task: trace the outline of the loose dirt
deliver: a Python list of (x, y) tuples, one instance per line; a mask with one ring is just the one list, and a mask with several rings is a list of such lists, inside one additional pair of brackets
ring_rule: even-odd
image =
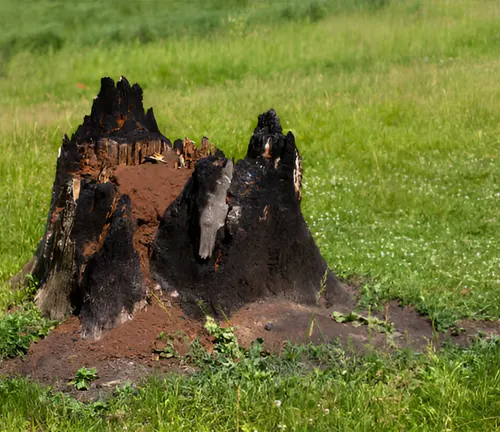
[[(180, 193), (193, 170), (175, 170), (171, 164), (143, 165), (117, 167), (111, 178), (121, 193), (130, 195), (137, 226), (134, 241), (141, 258), (141, 268), (145, 276), (149, 293), (147, 305), (135, 313), (133, 319), (107, 332), (98, 340), (81, 339), (80, 319), (74, 316), (61, 324), (44, 339), (32, 345), (26, 357), (13, 359), (0, 363), (0, 375), (23, 375), (57, 388), (72, 391), (81, 399), (93, 398), (125, 381), (136, 381), (151, 375), (171, 371), (190, 374), (194, 369), (179, 358), (161, 359), (155, 351), (166, 346), (160, 335), (170, 336), (176, 350), (182, 355), (187, 352), (192, 341), (197, 339), (209, 350), (211, 341), (201, 322), (186, 316), (175, 298), (164, 295), (150, 279), (148, 251), (164, 211)], [(398, 347), (410, 347), (423, 351), (431, 342), (438, 348), (446, 338), (461, 344), (470, 343), (471, 336), (479, 332), (500, 334), (499, 322), (484, 323), (465, 321), (457, 325), (458, 331), (445, 335), (434, 332), (431, 323), (410, 307), (400, 307), (397, 302), (389, 302), (384, 310), (374, 314), (385, 323), (392, 323), (393, 331), (385, 333), (372, 326), (355, 322), (338, 323), (331, 318), (333, 312), (349, 313), (354, 308), (356, 289), (345, 286), (352, 299), (329, 309), (301, 305), (275, 297), (247, 305), (233, 313), (229, 323), (234, 327), (241, 344), (248, 347), (256, 338), (263, 338), (266, 350), (279, 353), (286, 341), (298, 343), (326, 343), (337, 340), (360, 351), (371, 349), (389, 350)], [(89, 392), (77, 392), (66, 384), (82, 366), (98, 369), (99, 377)], [(369, 316), (368, 312), (360, 311), (361, 316)]]
[[(369, 347), (386, 349), (397, 346), (411, 347), (418, 350), (422, 349), (431, 342), (440, 343), (441, 336), (435, 334), (430, 323), (411, 308), (398, 306), (396, 302), (389, 303), (386, 311), (387, 315), (379, 318), (385, 322), (392, 323), (394, 330), (390, 333), (384, 333), (372, 326), (355, 322), (338, 323), (332, 317), (333, 312), (349, 313), (342, 305), (327, 309), (300, 305), (284, 300), (276, 300), (252, 304), (243, 308), (233, 315), (231, 323), (237, 327), (237, 334), (242, 345), (248, 345), (257, 338), (264, 338), (266, 348), (275, 352), (279, 350), (284, 342), (289, 341), (297, 343), (327, 343), (338, 339), (345, 347), (350, 346), (358, 350), (363, 351)], [(370, 315), (365, 311), (359, 313), (364, 316)]]
[[(181, 356), (187, 353), (192, 342), (197, 338), (206, 349), (211, 350), (211, 339), (203, 326), (203, 322), (187, 317), (174, 299), (152, 297), (152, 303), (136, 313), (133, 319), (107, 332), (98, 340), (82, 339), (79, 319), (73, 316), (61, 324), (44, 339), (32, 345), (26, 356), (5, 361), (0, 367), (0, 375), (23, 375), (61, 390), (70, 391), (82, 400), (94, 399), (100, 394), (105, 394), (126, 381), (137, 382), (149, 376), (171, 372), (188, 374), (194, 372), (195, 368), (178, 357), (165, 359), (158, 356), (157, 351), (165, 346), (165, 336), (169, 338)], [(257, 338), (263, 338), (265, 350), (278, 353), (288, 341), (301, 344), (339, 341), (347, 348), (360, 352), (375, 350), (389, 351), (399, 347), (409, 347), (422, 352), (430, 344), (439, 349), (445, 340), (466, 345), (477, 332), (500, 334), (500, 324), (496, 322), (487, 323), (464, 322), (458, 335), (436, 333), (428, 320), (409, 307), (401, 307), (395, 302), (390, 302), (383, 312), (378, 313), (380, 319), (393, 324), (393, 333), (384, 333), (367, 325), (360, 325), (353, 322), (339, 323), (331, 318), (332, 311), (346, 311), (341, 307), (330, 309), (303, 306), (286, 300), (274, 298), (250, 304), (235, 312), (228, 323), (234, 327), (240, 344), (247, 347)], [(66, 384), (73, 378), (77, 370), (84, 366), (97, 368), (99, 376), (88, 392), (77, 391)]]
[(133, 214), (136, 220), (137, 226), (134, 236), (135, 248), (140, 255), (141, 269), (146, 279), (150, 281), (149, 272), (149, 246), (153, 240), (159, 224), (159, 220), (167, 208), (179, 194), (192, 173), (192, 169), (174, 169), (173, 164), (170, 160), (168, 165), (160, 164), (144, 164), (133, 166), (118, 166), (114, 172), (113, 180), (121, 194), (127, 194), (131, 198)]
[(100, 377), (93, 385), (94, 389), (106, 388), (128, 381), (137, 381), (155, 373), (163, 373), (168, 371), (183, 372), (190, 372), (190, 367), (182, 366), (178, 360), (160, 360), (153, 351), (164, 347), (166, 343), (158, 338), (162, 332), (166, 335), (172, 335), (175, 348), (181, 355), (186, 354), (192, 341), (196, 338), (206, 347), (210, 348), (209, 336), (205, 333), (202, 323), (186, 318), (178, 306), (155, 302), (136, 313), (133, 320), (128, 321), (105, 333), (101, 339), (95, 340), (82, 339), (79, 318), (73, 316), (61, 324), (44, 339), (32, 345), (27, 355), (23, 358), (16, 358), (5, 362), (0, 369), (0, 374), (13, 375), (18, 374), (26, 376), (45, 384), (56, 385), (56, 389), (71, 390), (66, 384), (81, 367), (96, 367)]

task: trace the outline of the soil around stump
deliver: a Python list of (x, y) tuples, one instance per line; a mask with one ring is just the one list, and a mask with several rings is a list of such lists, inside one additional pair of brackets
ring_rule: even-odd
[[(81, 400), (93, 399), (109, 392), (116, 386), (126, 382), (138, 382), (150, 376), (170, 372), (188, 374), (194, 372), (195, 368), (181, 358), (162, 359), (154, 352), (166, 345), (158, 338), (161, 333), (170, 338), (181, 356), (187, 353), (192, 342), (196, 339), (207, 349), (211, 350), (211, 339), (201, 321), (186, 316), (175, 299), (160, 298), (161, 292), (152, 302), (135, 314), (134, 319), (104, 333), (100, 340), (81, 339), (80, 319), (74, 316), (61, 324), (44, 339), (32, 345), (25, 357), (7, 360), (0, 364), (0, 375), (22, 375), (59, 390), (72, 392)], [(419, 315), (412, 307), (402, 307), (394, 300), (378, 316), (393, 324), (394, 331), (391, 337), (366, 325), (357, 325), (352, 322), (339, 323), (330, 318), (333, 311), (347, 313), (348, 309), (343, 305), (330, 309), (305, 306), (278, 298), (270, 298), (243, 307), (234, 313), (229, 321), (235, 332), (241, 345), (247, 347), (257, 338), (263, 338), (265, 350), (278, 354), (288, 342), (300, 344), (340, 342), (346, 349), (361, 353), (373, 350), (391, 351), (402, 346), (422, 351), (431, 343), (438, 349), (447, 340), (462, 345), (468, 344), (477, 332), (500, 334), (500, 322), (463, 322), (459, 336), (435, 333), (428, 319)], [(99, 375), (89, 391), (78, 391), (66, 385), (82, 366), (97, 368)]]
[(134, 235), (134, 247), (139, 254), (141, 269), (147, 281), (151, 282), (149, 263), (149, 246), (154, 239), (161, 218), (168, 207), (177, 197), (192, 174), (193, 169), (174, 169), (173, 164), (170, 160), (167, 165), (163, 164), (144, 164), (132, 166), (118, 166), (114, 172), (113, 181), (116, 185), (120, 194), (127, 195), (131, 198), (132, 210), (137, 226)]
[[(156, 348), (161, 349), (164, 345), (158, 338), (160, 334), (175, 335), (174, 346), (181, 355), (186, 354), (191, 342), (196, 338), (206, 347), (210, 347), (209, 337), (204, 331), (202, 323), (188, 318), (184, 315), (179, 307), (170, 305), (166, 302), (161, 304), (156, 302), (147, 306), (135, 314), (134, 319), (104, 333), (100, 340), (81, 339), (81, 327), (79, 317), (73, 316), (58, 326), (44, 339), (32, 344), (26, 356), (5, 361), (0, 367), (0, 375), (22, 375), (47, 385), (54, 385), (56, 389), (67, 391), (75, 390), (66, 385), (75, 375), (76, 371), (82, 367), (97, 368), (99, 378), (93, 385), (90, 394), (97, 394), (99, 390), (104, 391), (126, 381), (136, 382), (153, 374), (171, 371), (183, 373), (190, 372), (190, 367), (182, 367), (178, 360), (159, 361), (152, 351)], [(85, 392), (76, 392), (85, 398)]]

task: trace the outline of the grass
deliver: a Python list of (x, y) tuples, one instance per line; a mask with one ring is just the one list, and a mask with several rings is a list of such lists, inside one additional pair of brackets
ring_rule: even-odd
[(89, 108), (101, 76), (123, 74), (144, 86), (146, 104), (154, 106), (160, 125), (169, 137), (188, 136), (197, 139), (206, 133), (227, 153), (243, 157), (257, 114), (273, 106), (282, 118), (285, 128), (293, 129), (305, 162), (304, 214), (331, 267), (344, 277), (365, 277), (364, 302), (374, 304), (394, 296), (413, 304), (444, 328), (459, 318), (491, 319), (500, 317), (498, 258), (498, 215), (493, 204), (499, 194), (499, 114), (496, 105), (500, 91), (496, 78), (500, 48), (497, 25), (500, 8), (496, 2), (485, 1), (472, 8), (468, 1), (435, 3), (407, 1), (376, 10), (362, 9), (328, 15), (318, 21), (304, 20), (278, 21), (280, 28), (256, 24), (235, 33), (230, 27), (206, 39), (188, 35), (142, 44), (138, 42), (72, 46), (43, 54), (22, 51), (10, 59), (0, 86), (4, 101), (0, 114), (2, 121), (0, 175), (4, 180), (0, 186), (2, 226), (0, 230), (0, 281), (17, 271), (33, 251), (44, 228), (56, 156), (62, 133), (74, 131)]
[(0, 52), (7, 59), (21, 51), (40, 53), (54, 52), (69, 46), (86, 47), (99, 43), (112, 44), (136, 42), (146, 44), (159, 39), (168, 39), (183, 36), (200, 36), (215, 35), (228, 31), (242, 31), (260, 22), (277, 23), (293, 21), (318, 21), (330, 14), (359, 10), (377, 10), (385, 7), (389, 2), (385, 0), (296, 0), (284, 1), (214, 0), (207, 2), (196, 0), (183, 4), (174, 0), (150, 0), (133, 4), (125, 4), (118, 0), (110, 0), (102, 4), (93, 1), (70, 3), (59, 0), (43, 0), (24, 8), (12, 1), (5, 1), (0, 6), (0, 14), (3, 18), (3, 31), (0, 37)]
[[(227, 154), (242, 157), (259, 113), (275, 107), (285, 128), (293, 131), (305, 163), (303, 213), (328, 263), (341, 277), (362, 280), (362, 305), (376, 305), (395, 297), (428, 315), (440, 329), (460, 319), (499, 319), (500, 248), (498, 200), (500, 196), (500, 84), (497, 78), (500, 67), (500, 5), (497, 1), (386, 1), (338, 0), (253, 2), (238, 0), (183, 4), (176, 2), (105, 3), (40, 1), (27, 9), (10, 0), (0, 3), (4, 31), (0, 37), (0, 150), (0, 283), (18, 270), (31, 256), (44, 229), (61, 134), (73, 132), (88, 112), (102, 76), (125, 76), (143, 87), (146, 106), (153, 106), (160, 126), (169, 138), (209, 136)], [(291, 430), (365, 430), (376, 424), (382, 430), (492, 430), (498, 426), (498, 346), (477, 346), (463, 352), (450, 348), (441, 354), (414, 358), (410, 364), (376, 356), (359, 362), (355, 374), (345, 380), (332, 363), (316, 371), (283, 370), (272, 379), (240, 381), (238, 369), (218, 368), (191, 378), (169, 377), (112, 400), (105, 411), (58, 396), (25, 381), (4, 381), (0, 391), (0, 412), (11, 429), (26, 428), (26, 420), (43, 429), (86, 428), (97, 418), (96, 429), (124, 425), (146, 429), (172, 429), (235, 429), (236, 420), (241, 430), (273, 430), (282, 422)], [(0, 286), (0, 312), (16, 301), (16, 294)], [(388, 369), (387, 380), (377, 381), (367, 373), (377, 363)], [(327, 417), (317, 404), (329, 400)], [(272, 359), (279, 367), (288, 368), (287, 360)], [(240, 384), (239, 414), (234, 410)], [(16, 393), (24, 403), (13, 406)], [(124, 397), (126, 410), (117, 406)], [(278, 410), (273, 400), (283, 400)]]
[(32, 278), (28, 278), (29, 282), (27, 287), (16, 291), (2, 300), (8, 299), (7, 307), (0, 311), (0, 362), (5, 358), (10, 358), (26, 354), (31, 343), (35, 342), (44, 337), (55, 327), (56, 322), (41, 316), (40, 312), (33, 302), (34, 295), (38, 286)]
[(299, 347), (291, 345), (286, 347), (281, 357), (263, 356), (258, 343), (237, 362), (222, 354), (213, 358), (198, 348), (192, 352), (191, 358), (200, 368), (196, 374), (186, 377), (173, 374), (148, 379), (138, 387), (125, 383), (115, 389), (113, 396), (85, 404), (71, 397), (22, 379), (0, 380), (0, 416), (4, 430), (139, 430), (143, 431), (184, 430), (209, 431), (213, 430), (268, 431), (291, 430), (329, 431), (336, 430), (475, 430), (492, 431), (500, 427), (500, 344), (498, 340), (478, 340), (472, 348), (465, 350), (449, 347), (438, 355), (431, 349), (420, 355), (407, 350), (392, 357), (374, 353), (359, 359), (336, 345)]

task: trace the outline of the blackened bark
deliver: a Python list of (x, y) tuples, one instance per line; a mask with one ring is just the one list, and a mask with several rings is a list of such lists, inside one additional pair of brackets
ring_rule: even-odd
[[(246, 303), (272, 296), (281, 296), (294, 301), (312, 304), (322, 300), (328, 305), (345, 300), (346, 296), (335, 276), (330, 272), (311, 235), (300, 210), (302, 165), (293, 134), (283, 135), (279, 119), (274, 110), (259, 116), (258, 124), (250, 141), (246, 158), (238, 162), (232, 171), (232, 162), (221, 155), (200, 160), (183, 192), (164, 214), (153, 245), (151, 260), (153, 275), (166, 291), (177, 290), (187, 312), (196, 313), (200, 310), (200, 301), (208, 305), (212, 312), (228, 314)], [(223, 226), (205, 227), (203, 215), (216, 195), (228, 166), (231, 166), (232, 178), (226, 197), (228, 206)], [(201, 253), (205, 230), (212, 231), (216, 229), (216, 237), (211, 253)]]
[[(177, 291), (182, 305), (187, 313), (195, 315), (204, 312), (229, 314), (246, 303), (278, 296), (302, 303), (331, 305), (336, 302), (345, 302), (347, 296), (321, 256), (301, 213), (302, 162), (292, 132), (284, 135), (278, 116), (271, 110), (259, 116), (258, 123), (250, 140), (246, 157), (235, 164), (203, 136), (199, 149), (189, 138), (175, 141), (173, 149), (170, 141), (160, 133), (152, 109), (144, 112), (141, 88), (121, 77), (116, 86), (110, 78), (102, 78), (100, 93), (94, 101), (91, 112), (70, 139), (65, 135), (59, 154), (46, 230), (34, 258), (27, 267), (41, 282), (36, 301), (43, 314), (58, 319), (73, 313), (80, 315), (84, 337), (99, 337), (103, 331), (131, 318), (134, 310), (146, 296), (146, 285), (154, 278), (166, 292)], [(129, 195), (120, 193), (120, 186), (114, 175), (116, 168), (163, 161), (161, 176), (171, 170), (195, 168), (180, 195), (164, 212), (157, 229), (158, 220), (144, 232), (155, 237), (151, 244), (135, 237), (138, 232), (133, 212), (135, 207)], [(166, 184), (151, 184), (157, 194), (167, 193)]]
[(133, 246), (135, 223), (132, 217), (130, 198), (126, 195), (121, 196), (110, 179), (113, 168), (119, 165), (137, 165), (153, 153), (165, 153), (170, 147), (170, 141), (159, 132), (152, 109), (145, 113), (142, 103), (142, 90), (136, 83), (132, 88), (123, 76), (116, 85), (111, 78), (101, 79), (101, 89), (92, 106), (91, 115), (86, 117), (71, 139), (65, 136), (59, 154), (49, 214), (45, 233), (35, 255), (33, 274), (38, 278), (41, 287), (36, 295), (36, 302), (43, 314), (56, 319), (61, 319), (71, 313), (80, 313), (85, 336), (99, 336), (102, 330), (113, 327), (131, 314), (135, 304), (144, 296), (143, 277), (140, 271), (139, 257)]

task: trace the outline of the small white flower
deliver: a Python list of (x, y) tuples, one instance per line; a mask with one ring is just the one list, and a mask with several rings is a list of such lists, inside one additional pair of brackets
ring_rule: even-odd
[(328, 415), (330, 411), (328, 408), (325, 408), (324, 411), (325, 415)]
[(281, 406), (282, 402), (279, 400), (275, 400), (274, 402), (275, 406), (279, 408)]
[(278, 424), (278, 429), (283, 430), (287, 429), (286, 428), (286, 425), (282, 424)]

